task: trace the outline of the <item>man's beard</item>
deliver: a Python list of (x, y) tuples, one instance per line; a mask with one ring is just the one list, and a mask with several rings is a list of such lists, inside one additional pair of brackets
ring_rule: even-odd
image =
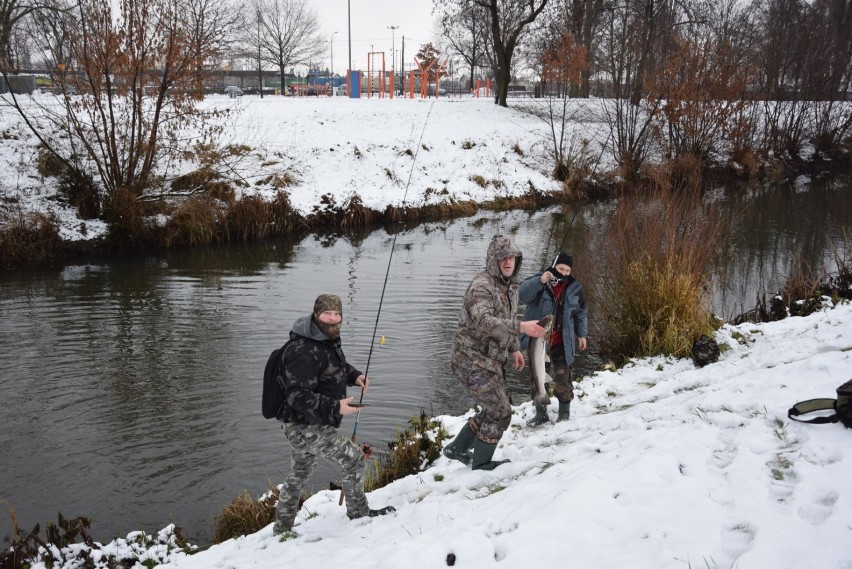
[(342, 322), (334, 323), (325, 323), (319, 320), (320, 319), (315, 319), (315, 322), (318, 328), (328, 337), (333, 339), (338, 338), (340, 334), (340, 330)]

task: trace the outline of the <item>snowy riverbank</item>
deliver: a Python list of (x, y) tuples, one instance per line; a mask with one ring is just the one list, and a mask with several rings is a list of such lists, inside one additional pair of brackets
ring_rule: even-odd
[[(787, 409), (799, 400), (835, 396), (835, 388), (852, 377), (852, 305), (846, 304), (805, 317), (764, 324), (726, 325), (716, 333), (723, 352), (718, 362), (699, 369), (689, 360), (657, 358), (639, 360), (616, 372), (598, 372), (580, 382), (571, 421), (532, 429), (525, 426), (533, 411), (529, 402), (516, 407), (511, 427), (498, 448), (497, 457), (513, 460), (492, 472), (475, 472), (442, 458), (426, 472), (399, 480), (368, 495), (373, 506), (395, 505), (395, 515), (349, 522), (335, 492), (323, 491), (309, 498), (297, 518), (297, 538), (281, 543), (272, 534), (271, 525), (255, 534), (223, 543), (191, 556), (151, 550), (151, 557), (172, 569), (345, 566), (349, 568), (445, 567), (451, 553), (457, 567), (574, 567), (639, 568), (736, 567), (740, 569), (852, 568), (852, 493), (847, 485), (852, 475), (852, 432), (838, 424), (810, 425), (788, 421)], [(465, 417), (441, 417), (452, 434), (463, 424)], [(550, 407), (551, 420), (555, 417), (555, 400)]]

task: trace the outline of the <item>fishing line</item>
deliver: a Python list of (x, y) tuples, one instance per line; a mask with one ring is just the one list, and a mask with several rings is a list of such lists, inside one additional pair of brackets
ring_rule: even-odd
[(574, 213), (567, 229), (566, 230), (562, 240), (558, 249), (558, 252), (561, 252), (567, 238), (573, 225), (578, 213), (582, 206), (578, 206)]
[[(395, 233), (393, 238), (385, 276), (382, 289), (380, 300), (373, 331), (368, 358), (364, 375), (367, 377), (375, 343), (379, 320), (389, 276), (393, 256), (398, 233)], [(422, 147), (422, 141), (435, 101), (433, 100), (429, 108), (414, 155), (412, 163), (401, 204), (404, 207), (420, 148)], [(355, 418), (352, 439), (354, 443), (357, 430), (360, 413), (360, 407)], [(359, 403), (363, 403), (364, 391), (362, 388)]]

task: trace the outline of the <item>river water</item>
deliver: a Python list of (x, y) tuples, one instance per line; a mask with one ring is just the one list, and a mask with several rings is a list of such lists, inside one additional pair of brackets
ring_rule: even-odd
[[(209, 542), (216, 514), (244, 489), (257, 496), (284, 477), (288, 468), (288, 446), (279, 425), (260, 416), (262, 370), (270, 351), (283, 343), (294, 320), (309, 313), (317, 293), (337, 293), (344, 302), (343, 347), (350, 362), (364, 372), (369, 356), (371, 385), (358, 425), (357, 438), (382, 450), (421, 408), (433, 415), (465, 413), (471, 401), (450, 371), (448, 357), (462, 295), (471, 277), (483, 267), (487, 243), (494, 234), (511, 234), (524, 253), (523, 275), (544, 267), (574, 218), (563, 248), (574, 254), (578, 280), (597, 254), (586, 246), (613, 209), (611, 201), (590, 205), (557, 207), (535, 212), (484, 212), (469, 218), (373, 232), (358, 238), (310, 237), (300, 240), (175, 251), (162, 255), (93, 262), (75, 261), (57, 269), (7, 272), (0, 276), (0, 400), (3, 404), (0, 438), (0, 500), (12, 510), (21, 529), (56, 520), (56, 515), (93, 517), (93, 537), (104, 542), (138, 529), (153, 532), (173, 522), (185, 528), (193, 543)], [(719, 201), (739, 215), (723, 279), (715, 279), (713, 293), (716, 312), (726, 318), (754, 307), (758, 292), (777, 290), (798, 259), (829, 270), (846, 231), (852, 228), (852, 187), (817, 183), (756, 192), (735, 200), (720, 194)], [(322, 490), (339, 475), (330, 464), (321, 462), (308, 491)], [(509, 374), (516, 404), (526, 399), (521, 375)], [(13, 528), (5, 507), (0, 519), (0, 536), (6, 544)], [(577, 362), (582, 372), (592, 370), (598, 362), (593, 352)], [(344, 419), (343, 432), (353, 433), (354, 416)]]

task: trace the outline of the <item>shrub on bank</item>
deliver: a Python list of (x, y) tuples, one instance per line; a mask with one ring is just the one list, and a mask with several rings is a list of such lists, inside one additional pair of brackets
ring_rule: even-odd
[(214, 521), (215, 528), (212, 541), (217, 544), (233, 538), (254, 533), (262, 529), (274, 521), (275, 517), (275, 508), (279, 494), (278, 488), (273, 488), (257, 501), (246, 491), (239, 495), (229, 504), (225, 506), (221, 514)]
[(226, 206), (221, 202), (205, 195), (196, 195), (181, 202), (171, 216), (163, 232), (163, 245), (168, 248), (180, 245), (206, 245), (220, 241), (227, 225), (227, 213)]
[(61, 244), (58, 228), (55, 218), (39, 212), (10, 214), (5, 220), (0, 220), (0, 265), (5, 266), (15, 266), (41, 262), (51, 257)]
[(698, 192), (675, 193), (662, 191), (646, 199), (624, 198), (619, 203), (609, 225), (600, 233), (599, 257), (591, 261), (587, 271), (591, 277), (589, 291), (595, 310), (591, 312), (593, 331), (590, 335), (598, 339), (602, 352), (617, 361), (624, 361), (630, 358), (659, 355), (688, 357), (695, 339), (713, 333), (711, 301), (707, 293), (706, 278), (718, 254), (717, 244), (724, 243), (729, 225), (712, 205), (703, 203)]
[(429, 418), (423, 409), (420, 414), (409, 419), (407, 428), (398, 434), (397, 440), (389, 444), (390, 452), (373, 461), (373, 468), (368, 470), (364, 488), (369, 492), (387, 485), (394, 481), (422, 471), (427, 468), (440, 457), (443, 444), (450, 436), (440, 423)]

